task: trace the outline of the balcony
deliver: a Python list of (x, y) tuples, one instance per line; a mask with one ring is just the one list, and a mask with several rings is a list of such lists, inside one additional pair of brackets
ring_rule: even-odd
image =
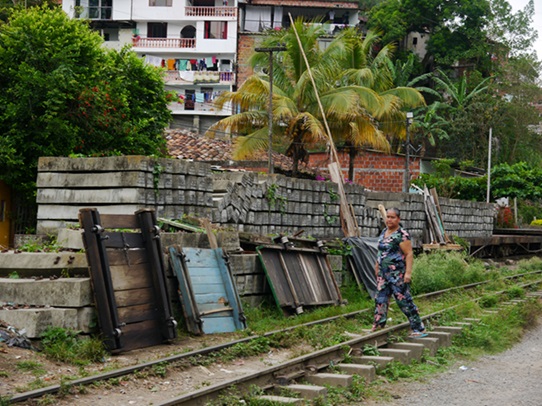
[(228, 6), (222, 7), (208, 7), (187, 6), (185, 9), (185, 16), (190, 17), (237, 17), (237, 8)]
[(213, 71), (186, 71), (170, 70), (165, 72), (165, 80), (168, 85), (204, 85), (209, 84), (232, 85), (235, 80), (235, 72), (219, 71), (221, 72)]
[(147, 38), (139, 37), (133, 39), (133, 48), (169, 48), (192, 49), (196, 48), (196, 38)]

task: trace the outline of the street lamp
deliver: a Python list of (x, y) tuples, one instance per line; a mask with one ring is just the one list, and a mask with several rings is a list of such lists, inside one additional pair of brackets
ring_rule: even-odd
[(273, 112), (272, 108), (273, 88), (273, 52), (278, 52), (287, 50), (285, 46), (276, 46), (278, 47), (260, 48), (255, 48), (255, 52), (263, 52), (269, 54), (269, 84), (270, 88), (269, 93), (268, 120), (268, 162), (269, 164), (268, 169), (268, 173), (271, 174), (273, 173), (272, 146), (272, 128)]
[(406, 150), (405, 159), (405, 169), (403, 185), (403, 193), (409, 193), (410, 171), (409, 167), (410, 155), (410, 147), (411, 149), (410, 140), (410, 135), (409, 128), (413, 118), (413, 112), (406, 112), (406, 141), (405, 146)]

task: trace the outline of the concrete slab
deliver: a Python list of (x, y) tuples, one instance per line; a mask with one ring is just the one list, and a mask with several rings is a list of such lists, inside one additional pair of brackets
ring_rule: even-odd
[(285, 397), (281, 396), (265, 395), (261, 396), (256, 397), (256, 399), (259, 399), (274, 403), (295, 404), (301, 404), (305, 401), (302, 399)]
[(41, 280), (0, 278), (0, 297), (2, 302), (26, 305), (60, 307), (79, 307), (88, 306), (93, 302), (93, 297), (90, 278), (62, 278), (53, 280), (45, 279)]
[(433, 331), (438, 332), (445, 332), (450, 333), (453, 337), (462, 333), (462, 327), (456, 326), (437, 326), (433, 328)]
[(439, 346), (446, 347), (451, 346), (452, 342), (452, 334), (446, 332), (432, 331), (428, 331), (428, 337), (431, 338), (438, 338), (439, 340)]
[(293, 384), (283, 387), (287, 390), (297, 394), (306, 399), (312, 400), (318, 398), (325, 398), (327, 394), (327, 388), (322, 386), (297, 384)]
[(373, 365), (357, 364), (340, 364), (336, 366), (339, 370), (347, 374), (352, 375), (356, 374), (362, 378), (364, 378), (366, 382), (371, 382), (376, 379), (376, 369)]
[(66, 228), (62, 228), (58, 230), (57, 240), (57, 244), (65, 249), (82, 250), (84, 249), (83, 236), (83, 230), (70, 229)]
[(388, 348), (395, 349), (409, 350), (411, 352), (411, 356), (413, 359), (420, 360), (423, 354), (425, 347), (424, 345), (420, 343), (410, 342), (399, 342), (397, 343), (392, 343), (388, 345)]
[(8, 251), (10, 252), (0, 253), (0, 269), (10, 269), (14, 270), (23, 269), (30, 269), (34, 270), (47, 269), (84, 268), (88, 267), (86, 256), (84, 253), (66, 252), (20, 252)]
[(418, 344), (422, 344), (428, 351), (429, 349), (429, 354), (432, 356), (436, 355), (439, 345), (440, 340), (439, 338), (431, 337), (426, 337), (422, 338), (408, 338), (409, 342)]
[(468, 322), (453, 322), (450, 324), (457, 326), (465, 328), (469, 328), (472, 327), (472, 323)]
[(348, 375), (328, 373), (317, 373), (319, 374), (309, 375), (305, 376), (305, 380), (310, 383), (316, 385), (322, 386), (327, 385), (338, 387), (349, 387), (352, 383), (352, 376)]
[(374, 365), (378, 369), (383, 368), (393, 361), (393, 357), (387, 356), (374, 356), (365, 355), (357, 357), (352, 357), (352, 361), (355, 363), (369, 365)]
[(385, 348), (379, 348), (378, 351), (380, 352), (381, 356), (384, 356), (393, 357), (394, 361), (403, 363), (404, 364), (410, 364), (413, 358), (411, 355), (410, 350), (401, 349)]
[(28, 338), (39, 338), (46, 329), (51, 326), (64, 328), (74, 330), (78, 329), (77, 321), (78, 319), (77, 309), (40, 308), (39, 309), (0, 310), (0, 319), (13, 326), (20, 331), (24, 329)]

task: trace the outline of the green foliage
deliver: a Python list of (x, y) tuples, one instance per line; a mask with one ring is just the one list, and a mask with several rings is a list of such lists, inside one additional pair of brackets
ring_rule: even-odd
[(465, 254), (457, 252), (435, 252), (418, 256), (414, 262), (413, 273), (412, 291), (414, 295), (436, 291), (471, 283), (483, 281), (488, 279), (488, 275), (481, 261), (468, 258)]
[(18, 279), (20, 278), (19, 274), (15, 271), (8, 273), (8, 278), (13, 279)]
[(275, 183), (268, 185), (265, 196), (269, 203), (269, 207), (276, 209), (282, 213), (286, 210), (287, 198), (279, 193), (279, 186)]
[[(517, 198), (524, 201), (524, 213), (542, 213), (542, 208), (538, 203), (542, 197), (542, 169), (537, 166), (532, 166), (523, 161), (512, 165), (506, 163), (493, 166), (491, 173), (491, 195), (493, 199), (504, 197)], [(487, 193), (487, 177), (468, 178), (457, 176), (450, 176), (453, 172), (452, 166), (454, 161), (449, 159), (433, 162), (436, 172), (429, 174), (423, 174), (412, 183), (420, 187), (426, 184), (428, 188), (436, 188), (439, 196), (466, 200), (485, 201)]]
[(41, 342), (44, 354), (51, 359), (71, 363), (77, 365), (85, 365), (91, 362), (98, 362), (102, 361), (106, 354), (106, 352), (102, 342), (96, 338), (82, 338), (78, 336), (78, 332), (58, 327), (50, 327), (41, 335)]
[(25, 371), (30, 372), (36, 376), (41, 376), (46, 374), (46, 371), (41, 363), (34, 361), (29, 360), (27, 361), (21, 361), (16, 364), (16, 368), (22, 371)]
[(489, 294), (481, 297), (478, 303), (482, 308), (491, 308), (496, 306), (499, 301), (499, 297), (496, 295)]
[(102, 48), (103, 39), (82, 20), (69, 18), (59, 7), (52, 9), (41, 7), (14, 11), (6, 24), (0, 25), (0, 138), (0, 178), (16, 190), (23, 191), (29, 200), (33, 198), (38, 158), (42, 156), (68, 156), (73, 153), (98, 156), (116, 154), (160, 154), (165, 144), (162, 133), (170, 118), (161, 72), (146, 64), (132, 52), (126, 49), (119, 52)]
[(515, 286), (509, 287), (506, 291), (506, 295), (507, 295), (509, 299), (520, 299), (525, 297), (525, 293), (524, 289), (520, 286)]
[(526, 327), (532, 326), (540, 309), (540, 304), (533, 302), (527, 302), (526, 304), (510, 306), (502, 310), (498, 314), (485, 317), (482, 323), (474, 325), (473, 328), (465, 329), (462, 335), (458, 337), (456, 343), (461, 346), (468, 348), (471, 353), (476, 353), (477, 350), (492, 353), (497, 353), (508, 349), (511, 345), (519, 340)]

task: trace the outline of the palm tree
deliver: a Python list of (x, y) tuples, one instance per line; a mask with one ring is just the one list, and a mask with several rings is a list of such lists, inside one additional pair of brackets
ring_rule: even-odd
[[(308, 25), (298, 18), (293, 26), (297, 32), (310, 65), (326, 118), (335, 141), (346, 141), (355, 147), (368, 146), (389, 151), (389, 143), (378, 120), (394, 120), (398, 117), (404, 118), (401, 107), (423, 104), (423, 97), (416, 91), (400, 88), (393, 88), (391, 81), (385, 80), (386, 72), (379, 72), (378, 66), (385, 67), (384, 59), (386, 55), (382, 53), (368, 63), (373, 36), (366, 42), (360, 40), (359, 33), (353, 30), (346, 30), (331, 42), (325, 50), (320, 49), (318, 39), (323, 33), (322, 26)], [(287, 153), (293, 157), (295, 174), (299, 162), (310, 148), (327, 140), (322, 116), (318, 107), (316, 93), (313, 87), (294, 30), (290, 29), (283, 31), (273, 31), (262, 41), (261, 46), (267, 48), (285, 44), (286, 52), (274, 53), (273, 84), (273, 134), (285, 136), (289, 143)], [(267, 113), (269, 93), (269, 78), (264, 74), (254, 74), (235, 92), (224, 92), (216, 101), (219, 108), (229, 101), (239, 108), (240, 112), (218, 122), (210, 130), (245, 131), (247, 135), (236, 140), (234, 158), (239, 159), (249, 156), (255, 149), (264, 149), (267, 145), (268, 122)], [(268, 55), (255, 53), (249, 61), (255, 70), (268, 68)], [(390, 124), (386, 123), (387, 128), (391, 128)]]
[[(425, 101), (419, 90), (409, 86), (408, 83), (398, 83), (398, 78), (402, 73), (406, 78), (407, 72), (401, 71), (400, 66), (393, 64), (392, 59), (395, 48), (392, 44), (388, 44), (375, 51), (380, 45), (380, 34), (370, 31), (362, 38), (355, 29), (344, 30), (340, 38), (349, 45), (343, 55), (339, 66), (347, 69), (342, 73), (342, 80), (345, 85), (355, 85), (370, 88), (378, 94), (383, 102), (378, 110), (373, 116), (379, 123), (379, 131), (389, 139), (403, 139), (406, 135), (406, 129), (405, 110), (425, 105)], [(349, 177), (353, 178), (353, 160), (357, 154), (360, 147), (366, 145), (365, 140), (352, 133), (346, 131), (341, 133), (346, 136), (345, 143), (351, 146), (350, 151)], [(389, 150), (389, 145), (385, 150)]]

